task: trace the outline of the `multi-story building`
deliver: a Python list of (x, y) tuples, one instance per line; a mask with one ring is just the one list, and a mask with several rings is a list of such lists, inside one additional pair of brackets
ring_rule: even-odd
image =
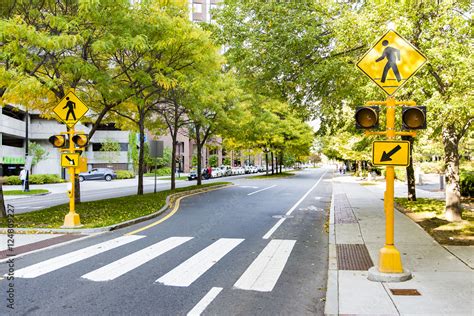
[[(8, 105), (0, 109), (0, 175), (17, 175), (25, 164), (27, 142), (34, 142), (42, 146), (48, 154), (31, 169), (32, 173), (44, 173), (65, 175), (65, 170), (61, 168), (59, 152), (47, 141), (50, 136), (66, 131), (65, 125), (53, 119), (47, 119), (40, 117), (40, 113), (36, 111), (28, 113), (20, 106)], [(120, 130), (113, 124), (107, 124), (99, 127), (89, 142), (85, 155), (88, 159), (88, 168), (103, 167), (108, 167), (118, 170), (133, 170), (130, 152), (130, 146), (134, 146), (130, 140), (137, 136), (135, 132)], [(178, 136), (176, 147), (178, 162), (178, 169), (182, 172), (188, 172), (192, 167), (193, 158), (197, 153), (197, 147), (195, 143), (183, 130)], [(211, 10), (217, 7), (219, 0), (189, 0), (190, 21), (199, 22), (212, 22)], [(209, 164), (209, 158), (212, 154), (217, 156), (219, 166), (223, 162), (222, 139), (214, 138), (208, 142), (212, 145), (203, 147), (202, 159), (203, 165)], [(105, 152), (101, 150), (102, 144), (108, 141), (118, 143), (121, 150), (112, 152)], [(171, 148), (172, 142), (170, 135), (158, 136), (158, 140), (163, 142), (165, 148)], [(90, 124), (77, 124), (75, 129), (88, 133), (91, 128)], [(245, 158), (232, 154), (233, 160), (231, 165), (243, 163)], [(148, 139), (157, 138), (149, 134)]]

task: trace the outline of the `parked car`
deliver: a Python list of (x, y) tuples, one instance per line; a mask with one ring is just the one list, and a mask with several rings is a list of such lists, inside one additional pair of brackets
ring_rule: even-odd
[(110, 181), (117, 178), (117, 176), (113, 169), (106, 168), (95, 168), (87, 172), (80, 173), (79, 176), (79, 181), (81, 182), (85, 180), (103, 180)]
[(220, 168), (212, 168), (212, 170), (211, 177), (214, 178), (222, 177), (223, 175), (223, 174)]
[[(194, 169), (192, 171), (191, 169), (189, 176), (188, 175), (188, 180), (196, 180), (197, 178), (197, 171), (198, 170)], [(208, 174), (207, 169), (205, 168), (203, 168), (201, 172), (202, 178), (203, 179), (208, 179), (211, 177)]]
[(223, 176), (228, 176), (232, 175), (232, 168), (230, 166), (226, 166), (224, 165), (220, 167), (221, 171), (223, 174)]

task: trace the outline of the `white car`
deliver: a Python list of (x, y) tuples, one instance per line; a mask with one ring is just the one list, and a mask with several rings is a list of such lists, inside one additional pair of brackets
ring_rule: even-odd
[(223, 174), (220, 168), (212, 168), (212, 170), (211, 177), (214, 178), (222, 177), (223, 175)]

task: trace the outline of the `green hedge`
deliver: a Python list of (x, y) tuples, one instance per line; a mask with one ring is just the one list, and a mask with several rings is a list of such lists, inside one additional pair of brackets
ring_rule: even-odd
[(135, 177), (135, 176), (134, 172), (126, 170), (117, 170), (115, 171), (117, 175), (117, 179), (130, 179)]
[[(156, 169), (157, 172), (156, 173), (157, 176), (167, 176), (171, 175), (171, 168), (167, 167), (162, 168)], [(154, 176), (154, 170), (151, 170), (151, 172), (145, 174), (145, 176)]]
[[(32, 174), (34, 175), (30, 175), (30, 184), (43, 184), (62, 183), (66, 181), (62, 179), (58, 176), (60, 175), (52, 174)], [(21, 181), (18, 176), (8, 176), (2, 178), (2, 182), (6, 185), (21, 185)]]
[(461, 172), (460, 177), (460, 181), (461, 195), (463, 196), (470, 197), (474, 197), (474, 172)]

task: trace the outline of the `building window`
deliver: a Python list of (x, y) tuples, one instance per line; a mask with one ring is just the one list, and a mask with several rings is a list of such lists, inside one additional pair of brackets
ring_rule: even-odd
[(5, 105), (2, 111), (3, 116), (4, 115), (18, 120), (24, 121), (25, 117), (25, 112), (19, 110), (11, 106)]
[(203, 4), (201, 3), (193, 3), (193, 12), (196, 13), (202, 13), (203, 11)]
[[(95, 151), (101, 151), (102, 145), (102, 143), (92, 143), (92, 150)], [(123, 152), (127, 152), (129, 144), (127, 143), (119, 143), (120, 147), (120, 151)]]
[(7, 146), (22, 148), (24, 145), (24, 140), (20, 138), (15, 138), (4, 135), (3, 134), (2, 145)]
[(110, 123), (106, 124), (100, 124), (97, 128), (97, 130), (105, 130), (118, 131), (122, 130), (120, 128), (116, 127), (115, 123)]

